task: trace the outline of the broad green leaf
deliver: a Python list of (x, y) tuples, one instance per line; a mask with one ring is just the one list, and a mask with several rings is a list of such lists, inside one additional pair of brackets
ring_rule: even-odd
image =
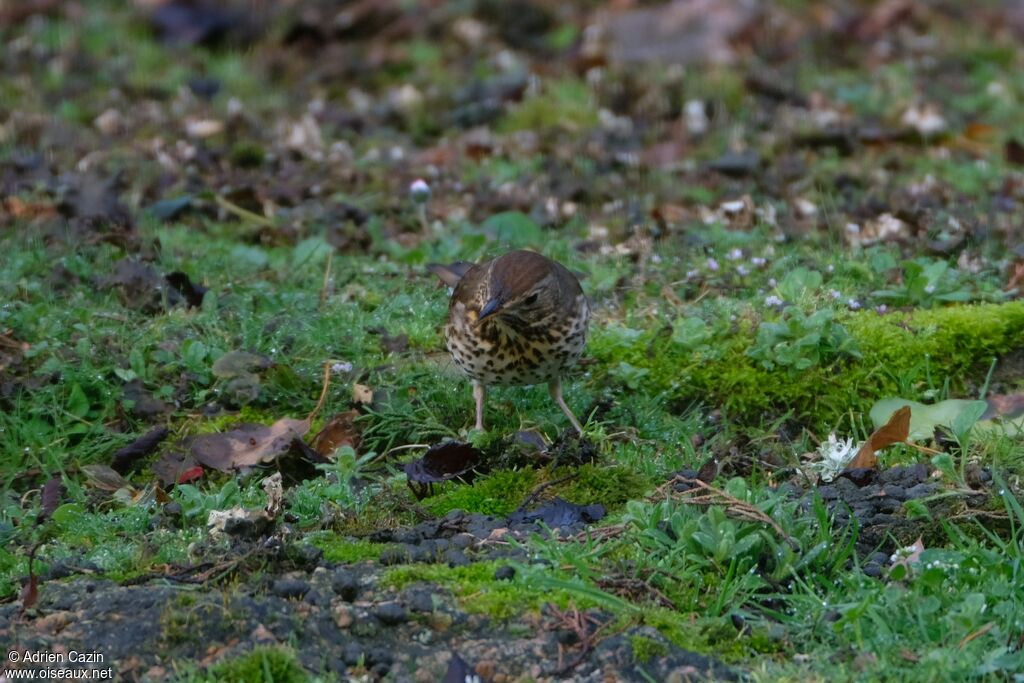
[[(912, 414), (910, 428), (909, 439), (913, 441), (931, 438), (937, 426), (952, 427), (963, 411), (984, 411), (987, 406), (986, 401), (952, 399), (929, 405), (901, 398), (891, 397), (877, 401), (870, 411), (870, 416), (876, 428), (885, 424), (896, 410), (904, 406), (909, 406)], [(979, 418), (982, 412), (976, 412)]]

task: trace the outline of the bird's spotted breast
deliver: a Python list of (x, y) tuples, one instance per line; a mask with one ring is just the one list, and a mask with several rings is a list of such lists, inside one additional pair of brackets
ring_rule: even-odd
[(498, 319), (488, 320), (477, 326), (471, 311), (461, 302), (453, 304), (445, 331), (447, 347), (459, 368), (470, 377), (486, 384), (532, 384), (550, 381), (561, 376), (576, 363), (585, 346), (589, 309), (585, 296), (579, 295), (574, 303), (574, 316), (544, 324), (507, 326)]

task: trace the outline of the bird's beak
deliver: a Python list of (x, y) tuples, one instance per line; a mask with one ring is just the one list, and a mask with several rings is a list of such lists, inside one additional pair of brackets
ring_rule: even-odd
[(500, 311), (502, 307), (502, 302), (498, 299), (492, 298), (480, 309), (476, 322), (477, 326), (486, 319), (491, 317)]

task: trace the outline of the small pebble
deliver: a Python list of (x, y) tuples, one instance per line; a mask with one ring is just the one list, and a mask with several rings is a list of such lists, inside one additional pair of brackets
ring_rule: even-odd
[(386, 625), (391, 626), (402, 624), (408, 620), (408, 614), (405, 608), (397, 603), (392, 602), (388, 603), (384, 603), (376, 607), (374, 614), (380, 622)]
[(347, 602), (351, 602), (355, 600), (358, 594), (358, 581), (355, 575), (346, 569), (341, 568), (336, 570), (332, 578), (332, 587), (335, 593)]
[(305, 581), (297, 579), (278, 579), (273, 582), (271, 591), (274, 595), (284, 598), (303, 598), (310, 589), (309, 584)]

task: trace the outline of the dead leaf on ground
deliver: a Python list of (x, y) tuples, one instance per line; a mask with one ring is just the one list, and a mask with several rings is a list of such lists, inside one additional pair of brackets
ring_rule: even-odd
[(213, 364), (211, 370), (214, 375), (219, 378), (229, 378), (257, 373), (270, 367), (274, 362), (267, 356), (239, 350), (235, 350), (226, 353), (218, 358)]
[(169, 434), (169, 430), (165, 427), (156, 427), (130, 444), (120, 449), (113, 454), (111, 461), (111, 469), (117, 473), (123, 474), (129, 471), (138, 460), (152, 453)]
[(430, 448), (421, 458), (405, 464), (404, 468), (409, 486), (418, 498), (422, 498), (431, 490), (432, 484), (459, 478), (468, 482), (475, 474), (474, 469), (481, 461), (483, 453), (470, 444), (456, 441), (448, 441)]
[(312, 439), (311, 446), (319, 454), (329, 457), (333, 455), (337, 449), (343, 446), (358, 447), (360, 436), (360, 431), (357, 427), (355, 421), (361, 414), (355, 410), (351, 410), (332, 416)]
[(986, 420), (995, 418), (1012, 419), (1024, 415), (1024, 394), (1006, 394), (1002, 395), (990, 395), (985, 399), (989, 406), (979, 419)]
[(276, 519), (280, 515), (283, 510), (283, 494), (282, 476), (280, 472), (276, 472), (262, 481), (262, 486), (267, 496), (267, 503), (264, 509), (265, 513), (270, 520)]
[(906, 442), (909, 434), (911, 411), (907, 405), (895, 412), (887, 423), (875, 431), (861, 447), (854, 459), (848, 464), (848, 469), (863, 468), (877, 468), (877, 459), (876, 452), (891, 445)]
[(1020, 166), (1024, 164), (1024, 144), (1014, 138), (1009, 138), (1004, 145), (1004, 157), (1008, 163)]
[(308, 419), (283, 418), (269, 426), (258, 424), (243, 424), (230, 431), (193, 437), (188, 444), (188, 452), (198, 463), (223, 472), (230, 472), (245, 469), (274, 460), (290, 450), (295, 441), (300, 439), (309, 430), (310, 424)]
[(112, 492), (116, 491), (125, 487), (131, 487), (130, 483), (117, 471), (109, 466), (101, 464), (88, 464), (81, 467), (82, 472), (86, 475), (87, 483), (92, 486), (101, 490)]
[(64, 490), (62, 480), (59, 476), (52, 478), (45, 483), (42, 492), (42, 503), (41, 510), (35, 523), (40, 524), (50, 517), (54, 511), (60, 504), (63, 498)]
[(208, 288), (193, 282), (186, 273), (179, 271), (175, 271), (164, 275), (166, 283), (183, 298), (189, 308), (197, 308), (201, 306)]
[(450, 287), (455, 287), (468, 270), (472, 268), (475, 264), (464, 261), (458, 261), (451, 264), (441, 264), (433, 263), (427, 264), (426, 268), (431, 272), (441, 279), (443, 283)]
[(736, 0), (731, 1), (711, 0), (678, 0), (658, 7), (646, 7), (620, 12), (611, 12), (604, 15), (599, 22), (608, 36), (609, 57), (618, 63), (653, 62), (686, 64), (705, 63), (727, 64), (733, 62), (736, 56), (732, 43), (756, 17), (758, 13), (756, 6)]
[(368, 404), (372, 403), (374, 395), (372, 389), (364, 384), (353, 384), (352, 401), (358, 404)]

